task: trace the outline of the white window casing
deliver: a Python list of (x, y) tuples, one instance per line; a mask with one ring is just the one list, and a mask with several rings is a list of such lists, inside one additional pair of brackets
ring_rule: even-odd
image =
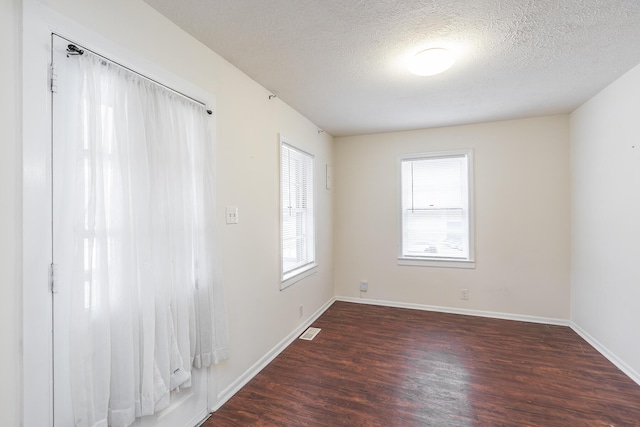
[(315, 253), (315, 233), (314, 168), (314, 156), (294, 146), (281, 137), (280, 144), (280, 194), (281, 272), (281, 290), (308, 276), (315, 273), (317, 268)]
[(471, 149), (408, 155), (399, 158), (400, 194), (400, 238), (398, 264), (403, 265), (468, 268), (475, 268), (473, 198), (473, 153)]

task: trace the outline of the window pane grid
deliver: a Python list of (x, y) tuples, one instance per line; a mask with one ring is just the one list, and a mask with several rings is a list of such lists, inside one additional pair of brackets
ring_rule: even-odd
[(313, 194), (313, 157), (283, 142), (281, 146), (281, 221), (282, 269), (283, 279), (294, 274), (305, 266), (314, 264), (315, 258), (315, 250)]
[(468, 164), (467, 154), (404, 159), (401, 162), (401, 183), (402, 257), (417, 259), (438, 259), (469, 260), (469, 217)]

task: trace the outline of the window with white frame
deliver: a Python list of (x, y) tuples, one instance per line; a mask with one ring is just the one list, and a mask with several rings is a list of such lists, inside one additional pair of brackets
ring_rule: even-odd
[(314, 156), (295, 147), (281, 139), (281, 160), (280, 165), (281, 177), (280, 181), (281, 193), (281, 251), (282, 289), (306, 275), (305, 273), (311, 274), (315, 266), (315, 222), (313, 170)]
[(400, 159), (401, 191), (401, 247), (399, 264), (444, 266), (470, 268), (474, 267), (473, 223), (472, 150), (451, 151), (407, 156)]

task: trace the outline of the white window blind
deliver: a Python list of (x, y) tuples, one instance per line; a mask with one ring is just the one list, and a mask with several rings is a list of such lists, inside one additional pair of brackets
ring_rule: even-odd
[(282, 141), (281, 146), (281, 214), (282, 280), (284, 281), (310, 269), (315, 265), (315, 225), (313, 179), (313, 156)]
[(401, 197), (402, 239), (401, 258), (423, 260), (472, 261), (472, 245), (470, 197), (470, 151), (437, 153), (401, 159)]

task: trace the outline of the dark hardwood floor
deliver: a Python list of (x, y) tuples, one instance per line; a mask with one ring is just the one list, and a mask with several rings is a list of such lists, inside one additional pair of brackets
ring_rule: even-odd
[(296, 340), (267, 367), (211, 417), (204, 426), (467, 426), (640, 426), (640, 387), (626, 376), (568, 327), (546, 325), (422, 311), (336, 302), (312, 325), (323, 329), (313, 341)]

